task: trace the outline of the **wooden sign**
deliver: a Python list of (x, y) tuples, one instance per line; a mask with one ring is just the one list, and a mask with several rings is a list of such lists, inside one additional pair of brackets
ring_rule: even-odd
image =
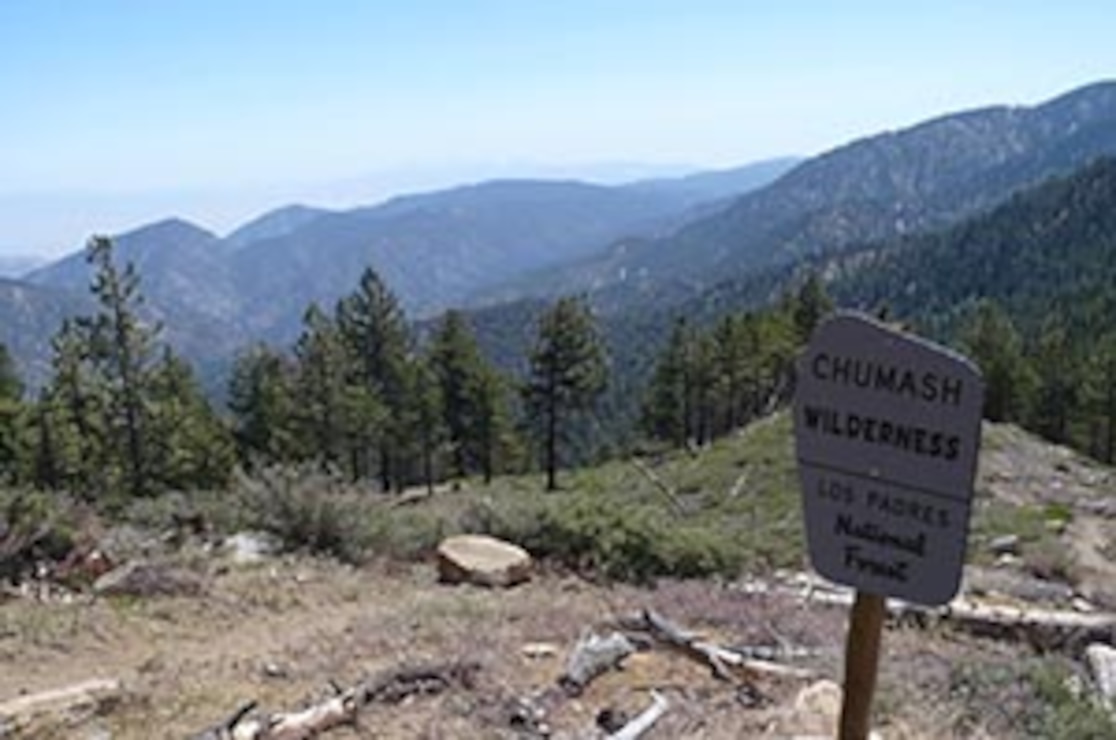
[(798, 364), (795, 410), (795, 437), (811, 562), (822, 576), (872, 594), (895, 596), (931, 606), (949, 601), (958, 590), (965, 555), (974, 477), (978, 458), (983, 391), (982, 377), (970, 361), (947, 349), (893, 329), (859, 314), (839, 313), (818, 328)]

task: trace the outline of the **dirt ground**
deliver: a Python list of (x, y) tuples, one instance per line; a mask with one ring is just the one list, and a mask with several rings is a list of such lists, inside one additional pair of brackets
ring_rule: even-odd
[[(521, 721), (523, 706), (546, 706), (541, 721), (555, 738), (604, 737), (596, 722), (603, 714), (629, 718), (650, 704), (653, 689), (669, 702), (669, 710), (646, 738), (717, 738), (831, 736), (839, 700), (834, 682), (840, 683), (847, 610), (802, 599), (802, 577), (787, 573), (782, 580), (800, 587), (775, 591), (748, 587), (748, 583), (664, 582), (654, 589), (593, 584), (575, 576), (541, 571), (528, 583), (506, 591), (438, 584), (432, 564), (381, 562), (359, 568), (302, 556), (270, 557), (257, 564), (235, 565), (225, 556), (178, 553), (178, 563), (197, 575), (203, 587), (196, 595), (146, 598), (76, 596), (41, 599), (0, 595), (0, 701), (96, 678), (120, 680), (124, 694), (61, 723), (45, 721), (17, 734), (0, 724), (0, 737), (119, 738), (183, 738), (207, 729), (252, 699), (265, 711), (296, 710), (381, 671), (427, 662), (475, 661), (480, 667), (474, 683), (433, 696), (415, 696), (397, 705), (369, 705), (357, 727), (333, 730), (328, 738), (524, 738), (544, 735)], [(874, 722), (881, 738), (1031, 737), (1035, 695), (1022, 681), (1032, 667), (1055, 663), (1081, 686), (1087, 680), (1078, 655), (1042, 655), (1017, 642), (974, 637), (947, 627), (889, 624), (885, 631)], [(1074, 557), (1079, 580), (1072, 592), (1104, 610), (1116, 607), (1116, 568), (1113, 543), (1116, 484), (1113, 473), (1006, 428), (982, 459), (980, 494), (1019, 505), (1054, 504), (1072, 509), (1072, 521), (1057, 539)], [(639, 652), (574, 698), (556, 688), (572, 649), (589, 628), (608, 629), (609, 622), (650, 607), (722, 646), (767, 650), (777, 662), (811, 670), (811, 679), (749, 674), (734, 683), (716, 679), (704, 664), (661, 647)], [(1017, 585), (1023, 575), (1018, 567), (996, 568), (987, 583)]]
[[(431, 697), (416, 697), (399, 706), (372, 706), (362, 714), (360, 728), (335, 730), (329, 737), (424, 738), (524, 737), (512, 719), (520, 701), (554, 690), (569, 652), (587, 628), (650, 607), (726, 646), (764, 647), (787, 656), (779, 660), (815, 671), (817, 677), (839, 680), (846, 610), (809, 605), (787, 594), (751, 593), (750, 589), (701, 583), (665, 583), (655, 590), (596, 586), (570, 576), (546, 575), (509, 591), (437, 584), (432, 566), (382, 565), (353, 569), (322, 560), (284, 558), (244, 568), (210, 563), (203, 594), (189, 597), (85, 599), (73, 603), (10, 601), (0, 609), (0, 699), (100, 677), (121, 680), (125, 697), (76, 725), (31, 733), (43, 737), (182, 738), (209, 727), (252, 698), (269, 710), (293, 710), (329, 694), (331, 681), (344, 687), (378, 671), (421, 662), (467, 660), (481, 664), (475, 685)], [(736, 685), (715, 679), (707, 667), (677, 653), (655, 648), (629, 657), (621, 670), (596, 680), (581, 697), (561, 697), (545, 719), (554, 737), (593, 737), (596, 717), (605, 709), (632, 717), (648, 704), (651, 689), (659, 690), (672, 707), (647, 738), (698, 738), (780, 737), (812, 732), (826, 734), (833, 707), (795, 712), (793, 700), (812, 680), (757, 676)], [(1012, 661), (1021, 648), (947, 633), (891, 627), (885, 635), (878, 709), (883, 737), (939, 737), (956, 718), (948, 696), (954, 661)]]

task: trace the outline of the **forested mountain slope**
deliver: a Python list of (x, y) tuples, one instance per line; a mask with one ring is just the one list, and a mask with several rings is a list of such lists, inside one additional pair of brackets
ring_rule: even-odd
[(607, 311), (623, 311), (633, 306), (681, 302), (732, 276), (851, 245), (936, 229), (991, 207), (1017, 191), (1054, 175), (1067, 174), (1101, 154), (1116, 154), (1116, 83), (1100, 83), (1072, 92), (1036, 107), (993, 107), (938, 118), (898, 132), (890, 132), (859, 140), (807, 161), (767, 187), (741, 197), (724, 210), (690, 224), (673, 235), (657, 239), (630, 239), (617, 243), (608, 253), (551, 276), (539, 289), (560, 292), (594, 287), (596, 305)]

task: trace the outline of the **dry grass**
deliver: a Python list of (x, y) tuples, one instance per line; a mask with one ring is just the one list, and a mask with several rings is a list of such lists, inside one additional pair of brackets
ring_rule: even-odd
[[(394, 707), (374, 707), (364, 714), (365, 737), (408, 738), (516, 737), (508, 724), (511, 702), (555, 685), (567, 653), (586, 627), (650, 606), (726, 645), (809, 648), (812, 656), (795, 660), (832, 679), (839, 679), (845, 615), (842, 610), (808, 607), (786, 595), (758, 595), (702, 582), (664, 582), (654, 591), (628, 586), (601, 587), (574, 577), (550, 575), (508, 592), (438, 585), (429, 565), (381, 564), (357, 568), (299, 556), (248, 568), (214, 569), (203, 596), (143, 600), (97, 600), (71, 604), (16, 601), (3, 605), (0, 635), (0, 699), (95, 677), (121, 678), (129, 697), (96, 722), (120, 739), (186, 736), (220, 719), (249, 698), (270, 709), (291, 709), (328, 692), (329, 681), (347, 684), (379, 670), (424, 660), (477, 660), (483, 665), (477, 687)], [(979, 737), (984, 729), (998, 737), (1022, 737), (998, 715), (1006, 695), (995, 692), (998, 667), (1038, 659), (1006, 644), (974, 640), (947, 632), (915, 632), (896, 628), (886, 632), (878, 715), (885, 737)], [(794, 721), (787, 709), (804, 682), (757, 677), (747, 695), (713, 678), (705, 667), (670, 652), (657, 650), (632, 656), (624, 670), (598, 679), (583, 696), (563, 702), (549, 719), (558, 737), (581, 737), (592, 728), (596, 714), (605, 707), (633, 714), (645, 705), (651, 688), (660, 689), (673, 707), (651, 737), (737, 738), (761, 735)], [(554, 645), (554, 657), (531, 658), (521, 649), (532, 642)], [(958, 666), (969, 666), (970, 694), (957, 695)], [(331, 737), (362, 737), (354, 731), (338, 730)]]

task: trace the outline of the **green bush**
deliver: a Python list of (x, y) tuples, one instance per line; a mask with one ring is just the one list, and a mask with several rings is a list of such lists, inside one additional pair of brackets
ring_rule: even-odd
[(333, 556), (344, 562), (357, 563), (365, 559), (381, 536), (385, 525), (381, 508), (359, 491), (347, 489), (337, 477), (312, 466), (276, 467), (259, 470), (251, 477), (241, 475), (237, 482), (235, 495), (244, 501), (248, 512), (247, 525), (273, 533), (290, 551), (305, 551)]
[(0, 579), (16, 580), (33, 570), (37, 562), (58, 561), (66, 557), (76, 546), (83, 514), (71, 500), (58, 494), (24, 490), (0, 490)]
[(471, 507), (462, 518), (463, 528), (489, 534), (520, 544), (539, 559), (589, 575), (611, 580), (649, 583), (660, 577), (706, 577), (714, 575), (734, 576), (740, 571), (741, 559), (732, 544), (706, 528), (682, 521), (660, 507), (647, 504), (620, 503), (616, 498), (598, 490), (587, 489), (554, 494), (527, 493), (503, 504), (485, 500)]

